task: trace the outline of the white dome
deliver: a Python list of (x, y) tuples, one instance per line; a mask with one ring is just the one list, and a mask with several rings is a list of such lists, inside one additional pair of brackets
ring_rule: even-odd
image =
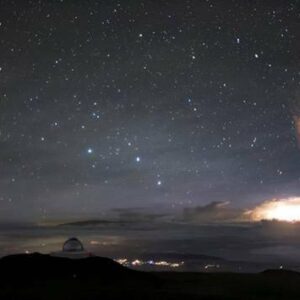
[(75, 238), (71, 238), (66, 241), (63, 246), (63, 252), (77, 252), (84, 251), (84, 248), (82, 244), (78, 239), (74, 237)]

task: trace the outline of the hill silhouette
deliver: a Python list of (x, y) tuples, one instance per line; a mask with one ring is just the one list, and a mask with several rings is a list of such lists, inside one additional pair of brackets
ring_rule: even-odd
[(300, 273), (286, 270), (267, 270), (257, 274), (223, 273), (153, 272), (149, 273), (132, 270), (122, 266), (108, 258), (100, 257), (92, 257), (80, 259), (63, 258), (36, 253), (30, 254), (11, 255), (0, 259), (0, 299), (29, 299), (33, 300), (42, 299), (70, 299), (74, 300), (81, 299), (95, 300), (100, 299), (167, 299), (210, 299), (214, 300), (229, 299), (273, 299), (300, 299)]
[(83, 279), (97, 278), (107, 283), (110, 282), (112, 283), (119, 280), (128, 279), (151, 281), (154, 277), (149, 274), (140, 272), (126, 268), (111, 259), (103, 257), (91, 257), (80, 259), (73, 259), (53, 256), (37, 253), (31, 254), (20, 254), (7, 256), (0, 259), (0, 278), (1, 282), (14, 281), (21, 281), (25, 282), (35, 280), (67, 279), (74, 278), (85, 280)]

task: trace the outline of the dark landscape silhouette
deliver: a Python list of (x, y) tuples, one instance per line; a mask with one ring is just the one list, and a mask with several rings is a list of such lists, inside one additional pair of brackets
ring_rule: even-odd
[(161, 272), (143, 272), (129, 269), (120, 265), (109, 258), (99, 257), (91, 257), (80, 259), (74, 259), (58, 257), (36, 253), (5, 256), (0, 261), (0, 299), (7, 299), (300, 299), (300, 273), (286, 270), (267, 270), (263, 272), (254, 274), (226, 273)]

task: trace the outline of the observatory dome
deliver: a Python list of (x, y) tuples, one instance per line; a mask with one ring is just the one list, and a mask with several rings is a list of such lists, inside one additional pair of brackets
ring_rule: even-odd
[(68, 239), (63, 245), (63, 252), (79, 252), (84, 251), (84, 249), (83, 244), (76, 238), (75, 237)]

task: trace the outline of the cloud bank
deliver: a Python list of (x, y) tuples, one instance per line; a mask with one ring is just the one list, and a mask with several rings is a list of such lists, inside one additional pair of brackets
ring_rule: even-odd
[(245, 213), (247, 214), (252, 221), (271, 220), (286, 221), (293, 222), (300, 221), (300, 197), (292, 197), (294, 198), (282, 199), (274, 199), (266, 201), (257, 206), (253, 209)]

